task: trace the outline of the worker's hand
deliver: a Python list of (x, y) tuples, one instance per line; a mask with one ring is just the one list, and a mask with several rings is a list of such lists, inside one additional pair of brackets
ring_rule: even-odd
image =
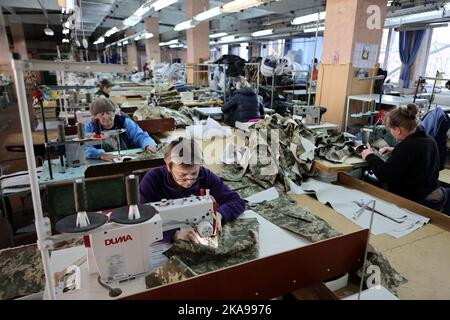
[(147, 153), (154, 153), (156, 151), (155, 147), (154, 147), (150, 145), (148, 145), (145, 150)]
[(363, 160), (366, 160), (366, 158), (368, 155), (373, 153), (373, 150), (369, 143), (367, 143), (366, 146), (367, 148), (362, 151), (361, 156)]
[(392, 152), (394, 149), (394, 147), (383, 147), (379, 149), (379, 153), (382, 155), (386, 153)]
[(177, 231), (174, 236), (174, 240), (184, 240), (191, 241), (195, 243), (204, 244), (206, 244), (206, 240), (201, 237), (194, 229), (190, 228), (185, 228)]
[(222, 216), (220, 212), (217, 212), (216, 215), (216, 234), (219, 234), (219, 236), (222, 232)]
[(118, 157), (117, 155), (109, 154), (108, 154), (105, 153), (100, 156), (100, 160), (109, 161), (114, 161), (112, 160)]

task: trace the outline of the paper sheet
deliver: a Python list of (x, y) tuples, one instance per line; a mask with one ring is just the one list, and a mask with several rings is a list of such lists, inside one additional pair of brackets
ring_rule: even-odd
[[(358, 218), (354, 218), (354, 215), (361, 207), (354, 202), (362, 202), (367, 203), (371, 200), (376, 200), (375, 210), (380, 212), (392, 218), (392, 219), (387, 218), (375, 212), (371, 233), (375, 235), (386, 233), (397, 238), (404, 236), (419, 228), (429, 221), (429, 219), (416, 214), (363, 192), (342, 187), (323, 182), (313, 179), (309, 179), (300, 186), (305, 191), (314, 191), (319, 201), (323, 203), (330, 203), (335, 210), (363, 228), (369, 228), (370, 225), (371, 211), (366, 209)], [(391, 219), (402, 220), (405, 215), (407, 219), (400, 223), (394, 221)]]
[(278, 198), (279, 194), (275, 187), (266, 190), (255, 194), (244, 199), (250, 203), (253, 204), (259, 203), (265, 201), (270, 201)]

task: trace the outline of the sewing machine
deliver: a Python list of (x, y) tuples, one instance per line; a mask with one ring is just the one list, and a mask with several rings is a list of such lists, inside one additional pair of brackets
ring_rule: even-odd
[(315, 125), (320, 124), (321, 116), (320, 112), (320, 108), (315, 106), (300, 106), (296, 105), (292, 106), (292, 115), (301, 116), (305, 125)]
[(128, 206), (113, 210), (108, 214), (93, 212), (87, 212), (86, 197), (84, 181), (79, 179), (74, 182), (74, 193), (77, 214), (61, 219), (56, 225), (56, 229), (62, 233), (88, 233), (83, 238), (85, 246), (88, 250), (88, 269), (91, 274), (98, 273), (103, 281), (109, 282), (125, 280), (145, 274), (150, 271), (149, 248), (152, 243), (162, 240), (162, 231), (189, 226), (195, 229), (201, 237), (210, 237), (216, 234), (217, 225), (216, 220), (216, 202), (209, 194), (209, 190), (201, 191), (203, 195), (171, 200), (162, 199), (161, 201), (144, 204), (139, 204), (139, 180), (137, 176), (129, 175), (126, 179), (127, 202)]
[(150, 264), (148, 257), (149, 247), (152, 243), (162, 239), (162, 232), (180, 227), (192, 226), (201, 237), (210, 237), (214, 235), (216, 230), (215, 215), (215, 202), (209, 195), (205, 195), (157, 202), (140, 205), (140, 209), (151, 208), (155, 213), (151, 219), (139, 224), (121, 225), (114, 223), (109, 223), (104, 226), (110, 230), (101, 229), (89, 235), (89, 241), (84, 243), (88, 248), (88, 266), (90, 274), (98, 272), (103, 280), (110, 281), (127, 279), (148, 273)]

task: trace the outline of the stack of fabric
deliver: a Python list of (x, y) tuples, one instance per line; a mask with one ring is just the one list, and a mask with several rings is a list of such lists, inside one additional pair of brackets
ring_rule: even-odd
[(177, 110), (172, 109), (164, 107), (143, 106), (139, 108), (134, 112), (133, 117), (134, 120), (147, 120), (152, 119), (175, 118), (176, 128), (184, 128), (194, 124), (193, 118), (194, 116), (192, 109), (183, 106)]
[(170, 87), (168, 90), (156, 91), (155, 90), (155, 95), (157, 98), (158, 103), (157, 105), (161, 107), (166, 107), (172, 109), (178, 109), (183, 106), (180, 95), (174, 87)]

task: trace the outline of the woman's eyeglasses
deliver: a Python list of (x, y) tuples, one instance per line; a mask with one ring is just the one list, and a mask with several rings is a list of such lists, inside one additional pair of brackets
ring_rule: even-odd
[(173, 174), (173, 177), (175, 181), (179, 181), (183, 182), (188, 181), (193, 181), (197, 180), (199, 173), (198, 172), (192, 175), (180, 175), (178, 178), (176, 174)]

